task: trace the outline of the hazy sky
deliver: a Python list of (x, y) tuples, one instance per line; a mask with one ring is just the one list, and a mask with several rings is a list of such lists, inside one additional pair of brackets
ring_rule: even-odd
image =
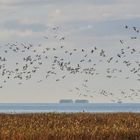
[[(131, 27), (135, 26), (140, 29), (140, 7), (139, 9), (140, 1), (138, 0), (0, 0), (0, 46), (2, 46), (6, 43), (11, 42), (26, 42), (31, 43), (35, 45), (40, 44), (44, 44), (41, 46), (56, 47), (64, 44), (68, 48), (89, 48), (95, 46), (103, 49), (107, 49), (109, 53), (114, 54), (118, 48), (122, 48), (119, 39), (127, 40), (128, 45), (132, 45), (137, 48), (140, 42), (138, 38), (135, 42), (128, 39), (133, 34), (131, 31), (127, 31), (123, 28), (126, 24)], [(79, 97), (75, 90), (74, 92), (68, 92), (74, 87), (79, 86), (82, 76), (79, 75), (75, 77), (70, 75), (64, 82), (58, 82), (57, 84), (53, 78), (42, 82), (43, 83), (37, 83), (36, 81), (41, 79), (41, 73), (39, 73), (34, 76), (32, 80), (26, 81), (25, 80), (24, 84), (19, 86), (16, 82), (10, 81), (6, 84), (4, 88), (0, 89), (0, 102), (56, 102), (62, 98), (70, 98), (75, 99)], [(92, 90), (101, 89), (106, 89), (116, 93), (116, 98), (119, 99), (119, 95), (117, 95), (121, 89), (134, 88), (138, 89), (140, 84), (140, 83), (132, 79), (128, 81), (121, 79), (121, 75), (117, 80), (111, 80), (106, 81), (106, 79), (101, 77), (96, 77), (90, 80), (90, 87)], [(60, 36), (65, 36), (65, 41), (61, 43), (52, 38), (56, 34), (52, 30), (52, 28), (57, 26), (60, 28), (57, 32)], [(95, 95), (93, 102), (110, 102), (111, 99), (106, 98), (102, 96)], [(139, 102), (140, 99), (134, 99), (133, 102)], [(48, 36), (49, 38), (47, 41), (43, 36)], [(41, 71), (42, 71), (47, 67), (43, 67)], [(90, 93), (90, 95), (94, 95), (94, 93)], [(9, 56), (14, 58), (16, 56)], [(128, 102), (132, 100), (125, 100)]]

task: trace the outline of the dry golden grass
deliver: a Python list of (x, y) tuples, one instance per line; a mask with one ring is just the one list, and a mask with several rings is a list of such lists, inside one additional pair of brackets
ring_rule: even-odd
[(63, 113), (59, 114), (55, 113), (48, 113), (44, 114), (0, 114), (0, 140), (140, 140), (140, 114), (130, 113), (113, 113), (115, 114), (103, 113), (96, 114), (88, 113), (79, 113), (67, 114)]

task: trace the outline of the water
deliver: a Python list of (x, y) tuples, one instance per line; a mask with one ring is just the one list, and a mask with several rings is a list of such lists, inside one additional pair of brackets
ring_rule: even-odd
[(25, 113), (48, 112), (84, 112), (82, 111), (87, 112), (139, 112), (140, 114), (140, 103), (135, 103), (137, 104), (131, 103), (107, 103), (109, 104), (101, 103), (82, 103), (84, 104), (76, 103), (78, 104), (70, 103), (60, 103), (62, 104), (56, 103), (37, 103), (31, 104), (33, 103), (28, 104), (18, 103), (8, 103), (10, 104), (5, 103), (1, 103), (0, 106), (0, 112), (3, 113)]

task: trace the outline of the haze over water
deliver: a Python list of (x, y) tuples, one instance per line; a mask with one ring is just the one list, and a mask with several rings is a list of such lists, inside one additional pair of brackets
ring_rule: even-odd
[(92, 112), (96, 113), (103, 112), (109, 113), (126, 112), (131, 112), (139, 113), (140, 111), (140, 104), (129, 104), (131, 103), (122, 104), (104, 103), (98, 103), (90, 104), (92, 103), (84, 104), (74, 104), (70, 103), (60, 104), (56, 103), (42, 104), (29, 104), (25, 103), (27, 104), (0, 104), (0, 112), (5, 113), (15, 113), (13, 114), (20, 113), (31, 113), (41, 112), (39, 113), (46, 112), (68, 112), (66, 113), (75, 112)]

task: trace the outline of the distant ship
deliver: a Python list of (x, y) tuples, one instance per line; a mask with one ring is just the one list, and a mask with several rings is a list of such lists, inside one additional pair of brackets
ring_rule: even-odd
[(61, 103), (73, 103), (73, 100), (69, 99), (62, 99), (58, 102)]
[(120, 100), (116, 103), (120, 103), (118, 104), (122, 103), (124, 103)]
[(89, 101), (87, 100), (83, 100), (85, 99), (81, 100), (79, 99), (75, 100), (75, 102), (71, 99), (62, 99), (58, 102), (61, 103), (83, 103), (81, 104), (85, 103), (89, 103)]
[(79, 100), (75, 100), (75, 103), (89, 103), (89, 101), (87, 100), (81, 100), (77, 99)]

